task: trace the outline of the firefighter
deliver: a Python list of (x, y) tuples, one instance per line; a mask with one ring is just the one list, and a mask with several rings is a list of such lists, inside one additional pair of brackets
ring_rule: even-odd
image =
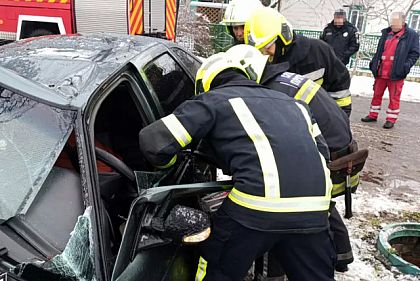
[(317, 125), (313, 122), (307, 105), (259, 85), (248, 78), (246, 71), (241, 65), (220, 57), (214, 60), (211, 56), (202, 66), (196, 88), (205, 92), (182, 104), (171, 114), (148, 126), (140, 132), (140, 146), (147, 159), (156, 166), (168, 166), (174, 162), (178, 153), (191, 142), (201, 139), (206, 140), (214, 150), (222, 168), (232, 173), (234, 188), (215, 214), (210, 237), (200, 245), (200, 259), (195, 280), (242, 280), (255, 259), (271, 248), (276, 249), (282, 260), (285, 271), (290, 281), (334, 280), (335, 251), (328, 230), (328, 211), (332, 186), (325, 158), (329, 157), (325, 143)]
[(351, 23), (346, 20), (346, 12), (342, 9), (337, 9), (334, 14), (334, 20), (325, 27), (322, 34), (320, 38), (322, 40), (328, 44), (332, 47), (337, 57), (342, 61), (344, 65), (348, 64), (351, 56), (356, 53), (359, 49), (359, 34), (357, 28)]
[(335, 55), (333, 51), (326, 43), (316, 39), (312, 39), (296, 34), (293, 30), (291, 26), (281, 14), (270, 8), (265, 7), (256, 9), (251, 15), (246, 23), (244, 31), (244, 42), (255, 47), (265, 54), (270, 55), (270, 63), (274, 64), (284, 62), (288, 62), (290, 67), (288, 71), (302, 75), (320, 84), (346, 113), (349, 117), (351, 112), (350, 77), (348, 70), (345, 66)]
[[(326, 92), (323, 88), (311, 80), (295, 73), (286, 72), (288, 67), (287, 63), (277, 64), (266, 64), (267, 56), (263, 56), (257, 49), (247, 45), (238, 45), (229, 49), (225, 55), (238, 61), (242, 62), (243, 67), (248, 71), (249, 76), (259, 83), (272, 89), (308, 104), (327, 144), (333, 161), (358, 149), (354, 140), (353, 140), (348, 117), (338, 106), (335, 102)], [(336, 271), (347, 271), (347, 265), (354, 260), (348, 232), (339, 214), (333, 207), (329, 218), (330, 226), (334, 239), (337, 255), (337, 260)], [(333, 197), (344, 195), (345, 174), (340, 177), (333, 177)], [(359, 183), (359, 173), (352, 178), (352, 189), (355, 190)], [(278, 276), (276, 272), (269, 266), (268, 276)], [(273, 263), (270, 260), (269, 265)]]
[(261, 7), (263, 6), (259, 0), (232, 0), (228, 5), (225, 11), (223, 19), (221, 24), (225, 24), (229, 33), (234, 39), (234, 44), (244, 44), (244, 27), (245, 23), (254, 8)]

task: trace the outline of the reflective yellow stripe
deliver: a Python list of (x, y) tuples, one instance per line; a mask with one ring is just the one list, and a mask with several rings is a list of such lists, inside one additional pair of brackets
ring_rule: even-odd
[(276, 198), (280, 197), (280, 184), (277, 166), (271, 146), (266, 136), (242, 98), (235, 98), (229, 100), (239, 120), (250, 138), (253, 142), (259, 158), (264, 180), (265, 190), (265, 196), (269, 198)]
[(169, 168), (170, 167), (176, 163), (177, 159), (177, 155), (175, 155), (170, 161), (168, 164), (161, 166), (156, 166), (156, 168), (163, 169)]
[(299, 90), (296, 94), (294, 98), (298, 100), (304, 101), (307, 104), (309, 104), (315, 95), (318, 90), (319, 90), (321, 86), (310, 80), (307, 80)]
[(337, 254), (337, 261), (339, 261), (348, 260), (353, 258), (353, 254), (351, 250), (345, 253)]
[(324, 81), (324, 79), (322, 78), (320, 79), (314, 81), (314, 82), (321, 86), (322, 86), (322, 85)]
[(315, 71), (302, 75), (309, 79), (315, 81), (324, 77), (325, 72), (325, 68), (321, 68)]
[(171, 114), (161, 119), (165, 125), (171, 133), (181, 146), (182, 147), (184, 147), (190, 143), (192, 139), (190, 135), (178, 119), (174, 114)]
[(203, 258), (200, 256), (198, 267), (196, 274), (195, 281), (202, 281), (206, 275), (207, 261)]
[[(312, 124), (312, 121), (307, 110), (302, 104), (296, 103), (299, 108), (304, 116), (307, 122), (309, 131), (312, 135), (314, 143), (316, 143), (316, 142), (315, 138), (319, 135), (321, 134), (320, 130), (317, 124)], [(325, 177), (326, 189), (326, 195), (330, 195), (332, 191), (333, 186), (330, 177), (330, 171), (327, 166), (325, 159), (322, 154), (318, 151), (319, 156), (322, 163), (323, 168)]]
[[(345, 191), (346, 183), (344, 180), (344, 182), (337, 184), (333, 184), (333, 189), (332, 194), (333, 196), (337, 196), (338, 194), (346, 192)], [(359, 173), (358, 173), (350, 178), (352, 188), (358, 186), (360, 181)]]
[(349, 89), (347, 89), (343, 90), (334, 92), (328, 92), (329, 95), (334, 99), (340, 99), (345, 98), (351, 96), (351, 91), (350, 93)]
[(352, 101), (351, 100), (351, 96), (349, 96), (347, 97), (335, 100), (337, 104), (341, 107), (342, 107), (346, 106), (351, 105)]
[(311, 117), (309, 115), (308, 111), (302, 104), (296, 103), (297, 107), (298, 106), (306, 120), (309, 132), (310, 132), (313, 137), (314, 138), (315, 138), (314, 133), (314, 129), (312, 123)]
[(317, 123), (313, 124), (313, 135), (315, 138), (320, 135), (321, 135), (321, 132)]
[(267, 212), (304, 212), (321, 211), (325, 211), (329, 209), (330, 201), (330, 196), (316, 196), (302, 197), (280, 198), (269, 198), (258, 196), (251, 195), (241, 192), (237, 189), (233, 188), (229, 195), (229, 199), (235, 203), (244, 207), (255, 210)]

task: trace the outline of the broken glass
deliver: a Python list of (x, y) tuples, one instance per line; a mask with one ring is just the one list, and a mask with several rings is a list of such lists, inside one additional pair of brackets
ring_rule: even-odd
[(6, 89), (0, 88), (0, 195), (0, 220), (6, 220), (18, 214), (24, 214), (34, 199), (62, 149), (73, 127), (75, 112), (56, 108), (40, 103)]
[(79, 217), (68, 243), (65, 248), (62, 254), (56, 256), (50, 261), (43, 266), (43, 268), (57, 274), (66, 277), (74, 277), (78, 280), (83, 281), (96, 281), (94, 262), (94, 246), (92, 232), (92, 226), (91, 217), (92, 207), (89, 206), (83, 215)]

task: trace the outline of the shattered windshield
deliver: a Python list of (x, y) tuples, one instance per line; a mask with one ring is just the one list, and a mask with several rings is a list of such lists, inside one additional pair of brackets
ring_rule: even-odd
[(62, 149), (72, 129), (75, 112), (71, 111), (58, 109), (35, 101), (0, 87), (0, 195), (0, 220), (6, 220), (18, 214), (25, 213), (38, 192)]

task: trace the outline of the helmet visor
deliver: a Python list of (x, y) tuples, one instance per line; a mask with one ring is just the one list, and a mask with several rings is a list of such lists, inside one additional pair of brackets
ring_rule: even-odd
[(196, 79), (195, 88), (195, 95), (198, 95), (205, 92), (204, 89), (204, 88), (203, 84), (202, 79), (198, 79), (197, 81)]
[(289, 45), (291, 42), (293, 38), (293, 33), (290, 27), (291, 26), (286, 23), (283, 23), (281, 27), (281, 32), (279, 35), (279, 36), (285, 45)]

